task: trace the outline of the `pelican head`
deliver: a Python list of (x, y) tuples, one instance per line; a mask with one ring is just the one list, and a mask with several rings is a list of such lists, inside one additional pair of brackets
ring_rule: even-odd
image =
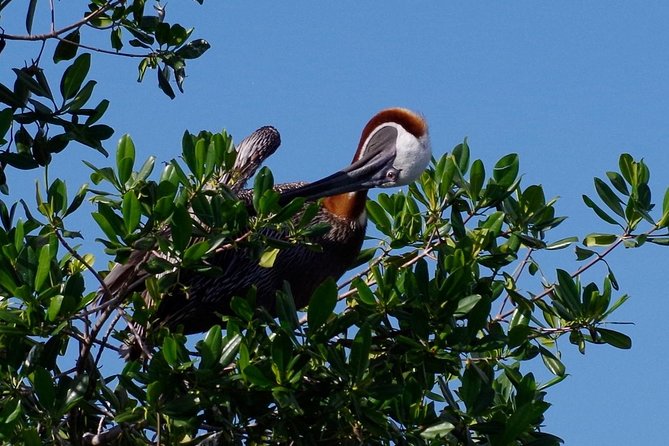
[(416, 180), (426, 168), (431, 158), (431, 149), (427, 125), (423, 117), (409, 110), (402, 108), (392, 108), (381, 111), (370, 120), (363, 130), (358, 148), (351, 164), (345, 168), (325, 178), (287, 192), (282, 198), (285, 202), (297, 196), (312, 199), (352, 192), (362, 191), (377, 187), (394, 187), (408, 184)]

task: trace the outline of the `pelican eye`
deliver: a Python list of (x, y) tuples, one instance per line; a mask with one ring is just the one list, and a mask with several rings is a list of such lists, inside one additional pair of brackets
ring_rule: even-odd
[(398, 170), (394, 168), (390, 168), (386, 173), (386, 179), (391, 182), (396, 182), (398, 178), (399, 174), (399, 170)]

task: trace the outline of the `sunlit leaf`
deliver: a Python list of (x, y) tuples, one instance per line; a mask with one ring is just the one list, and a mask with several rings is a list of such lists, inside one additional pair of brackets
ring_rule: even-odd
[(566, 370), (564, 364), (549, 350), (542, 346), (539, 347), (541, 354), (542, 360), (550, 372), (557, 376), (564, 376)]
[(90, 66), (90, 53), (85, 53), (77, 57), (71, 66), (66, 69), (61, 80), (60, 86), (60, 90), (64, 100), (72, 99), (79, 91), (84, 80), (88, 73)]
[(603, 328), (597, 328), (596, 331), (601, 337), (603, 341), (612, 346), (621, 349), (630, 349), (632, 346), (632, 341), (630, 337), (622, 333), (616, 331)]

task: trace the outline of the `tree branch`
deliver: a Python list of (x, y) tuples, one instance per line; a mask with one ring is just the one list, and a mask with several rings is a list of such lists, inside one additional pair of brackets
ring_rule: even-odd
[(111, 2), (87, 15), (82, 19), (76, 22), (58, 30), (53, 30), (55, 24), (53, 21), (54, 16), (52, 11), (52, 29), (49, 33), (30, 35), (17, 35), (0, 32), (0, 39), (22, 41), (43, 41), (54, 38), (58, 38), (58, 36), (80, 27), (86, 24), (103, 13), (117, 6), (124, 4), (126, 0), (116, 0), (118, 1)]
[[(597, 253), (595, 258), (591, 261), (577, 269), (575, 272), (570, 275), (573, 278), (577, 277), (601, 261), (605, 261), (604, 258), (622, 243), (633, 236), (628, 233), (623, 234), (602, 253), (601, 254)], [(555, 288), (555, 284), (544, 289), (544, 291), (531, 298), (531, 302), (535, 302), (552, 293)], [(501, 315), (497, 315), (494, 319), (496, 321), (500, 321), (505, 319), (513, 314), (516, 309), (514, 306), (514, 308)], [(646, 235), (650, 235), (660, 228), (655, 226), (644, 234)]]

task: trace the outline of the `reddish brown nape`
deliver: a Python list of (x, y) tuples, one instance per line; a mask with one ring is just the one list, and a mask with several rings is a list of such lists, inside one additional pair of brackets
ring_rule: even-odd
[(383, 110), (374, 116), (366, 125), (362, 132), (358, 147), (354, 157), (353, 162), (359, 159), (362, 155), (362, 148), (365, 142), (374, 129), (384, 123), (393, 122), (399, 124), (403, 127), (410, 133), (419, 138), (423, 136), (427, 133), (427, 125), (424, 119), (409, 110), (402, 108), (392, 108)]
[(357, 219), (365, 210), (367, 194), (367, 191), (360, 191), (358, 192), (351, 192), (324, 198), (323, 205), (330, 213), (344, 219), (350, 220)]

